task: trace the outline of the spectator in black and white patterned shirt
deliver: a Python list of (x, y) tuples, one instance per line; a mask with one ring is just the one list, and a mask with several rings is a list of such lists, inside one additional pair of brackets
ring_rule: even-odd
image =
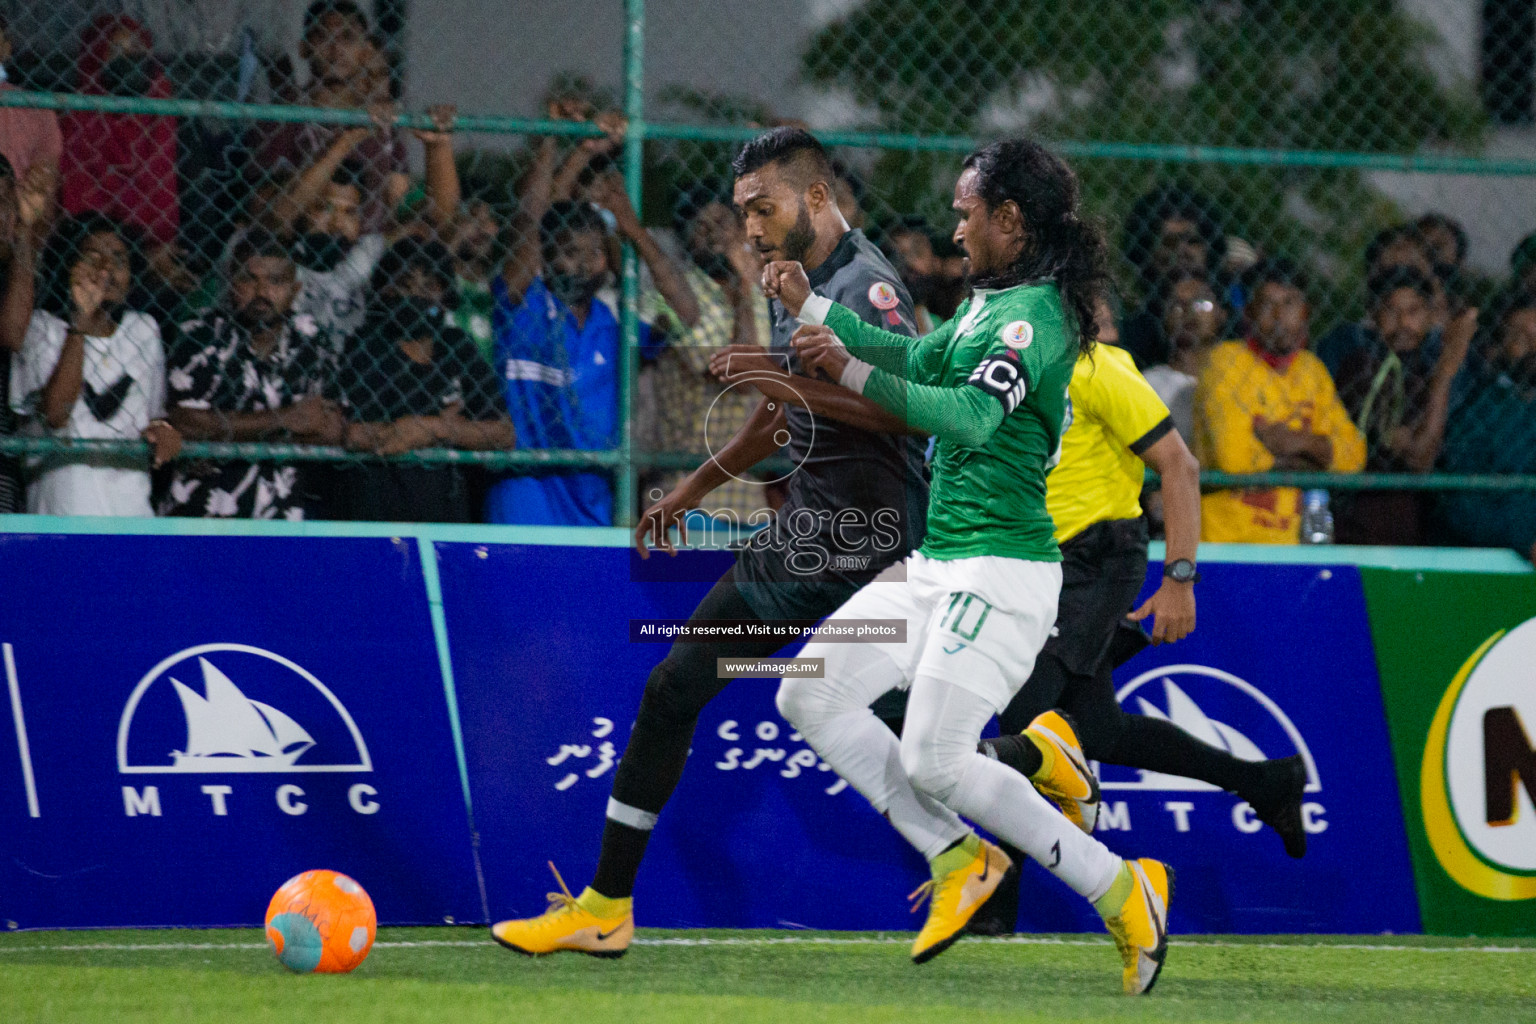
[[(235, 247), (224, 307), (182, 324), (168, 364), (168, 416), (187, 438), (217, 441), (271, 441), (337, 445), (344, 439), (345, 419), (338, 406), (323, 396), (334, 380), (336, 355), (329, 338), (310, 314), (292, 314), (293, 301), (299, 287), (294, 262), (281, 241), (263, 229), (254, 229)], [(181, 461), (157, 510), (162, 515), (300, 520), (315, 515), (315, 499), (306, 483), (303, 463)]]

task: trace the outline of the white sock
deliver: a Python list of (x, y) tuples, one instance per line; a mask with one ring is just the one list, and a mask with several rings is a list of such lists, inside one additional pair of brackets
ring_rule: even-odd
[(1093, 901), (1102, 896), (1112, 885), (1123, 861), (1100, 842), (1077, 828), (1018, 772), (975, 751), (950, 802), (951, 807), (1030, 856), (1075, 891)]
[(873, 645), (832, 644), (807, 647), (802, 657), (826, 657), (826, 679), (786, 679), (778, 693), (779, 708), (821, 758), (880, 811), (912, 846), (929, 860), (971, 831), (954, 813), (935, 800), (915, 790), (902, 767), (900, 741), (868, 708), (872, 702), (902, 681), (897, 663)]
[(985, 699), (953, 683), (920, 674), (913, 686), (904, 729), (902, 759), (915, 783), (950, 808), (1028, 854), (1079, 894), (1093, 900), (1108, 892), (1123, 862), (1096, 839), (1079, 830), (1022, 775), (975, 750), (980, 731), (995, 711)]

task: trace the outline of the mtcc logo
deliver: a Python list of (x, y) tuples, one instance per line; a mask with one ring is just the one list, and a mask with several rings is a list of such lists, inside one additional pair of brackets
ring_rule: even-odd
[[(1243, 760), (1256, 761), (1300, 754), (1307, 771), (1306, 793), (1318, 793), (1322, 789), (1315, 760), (1304, 737), (1281, 707), (1257, 687), (1236, 675), (1204, 665), (1182, 664), (1157, 668), (1138, 675), (1115, 694), (1125, 711), (1165, 720), (1204, 742)], [(1172, 793), (1217, 792), (1217, 786), (1198, 780), (1115, 766), (1097, 766), (1106, 797), (1098, 828), (1130, 830), (1128, 805), (1107, 799), (1111, 790)], [(1164, 804), (1178, 832), (1190, 831), (1194, 802), (1171, 800)], [(1255, 833), (1263, 829), (1246, 803), (1238, 803), (1232, 809), (1232, 823), (1240, 832)], [(1308, 831), (1316, 834), (1328, 828), (1321, 803), (1311, 802), (1303, 804), (1303, 822)]]
[[(121, 713), (117, 738), (117, 767), (122, 775), (336, 774), (372, 772), (373, 766), (367, 745), (352, 715), (331, 689), (304, 667), (280, 655), (247, 644), (204, 644), (175, 653), (154, 666), (134, 687)], [(129, 816), (162, 814), (159, 788), (124, 786), (124, 807)], [(276, 803), (284, 813), (297, 816), (307, 812), (306, 792), (296, 784), (277, 786)], [(354, 811), (367, 815), (379, 810), (372, 785), (353, 785), (347, 797)], [(228, 815), (232, 785), (203, 785), (215, 816)]]
[(1463, 889), (1491, 899), (1510, 901), (1536, 898), (1536, 744), (1536, 622), (1534, 618), (1507, 632), (1495, 633), (1470, 656), (1442, 697), (1428, 732), (1421, 769), (1421, 800), (1427, 837), (1440, 865)]

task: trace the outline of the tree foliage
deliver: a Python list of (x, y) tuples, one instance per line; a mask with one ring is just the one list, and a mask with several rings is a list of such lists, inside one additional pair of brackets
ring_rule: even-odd
[[(1388, 0), (1104, 0), (1072, 4), (1055, 0), (869, 0), (811, 36), (801, 56), (805, 81), (849, 96), (870, 114), (866, 127), (923, 134), (995, 134), (1024, 129), (1048, 139), (1398, 153), (1474, 143), (1483, 121), (1469, 88), (1446, 88), (1432, 74), (1425, 56), (1435, 36)], [(1265, 247), (1306, 258), (1347, 293), (1353, 290), (1363, 239), (1395, 213), (1356, 171), (1145, 162), (1096, 158), (1076, 161), (1092, 208), (1116, 224), (1135, 197), (1158, 180), (1179, 177), (1214, 197), (1230, 230)], [(941, 187), (955, 160), (887, 150), (877, 163), (873, 185), (898, 208), (934, 211), (945, 203)]]

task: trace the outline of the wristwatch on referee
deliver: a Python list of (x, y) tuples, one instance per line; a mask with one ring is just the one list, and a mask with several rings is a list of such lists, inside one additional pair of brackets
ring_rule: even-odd
[(1165, 564), (1163, 576), (1171, 580), (1181, 583), (1196, 583), (1200, 581), (1201, 577), (1194, 562), (1188, 559), (1179, 559)]

